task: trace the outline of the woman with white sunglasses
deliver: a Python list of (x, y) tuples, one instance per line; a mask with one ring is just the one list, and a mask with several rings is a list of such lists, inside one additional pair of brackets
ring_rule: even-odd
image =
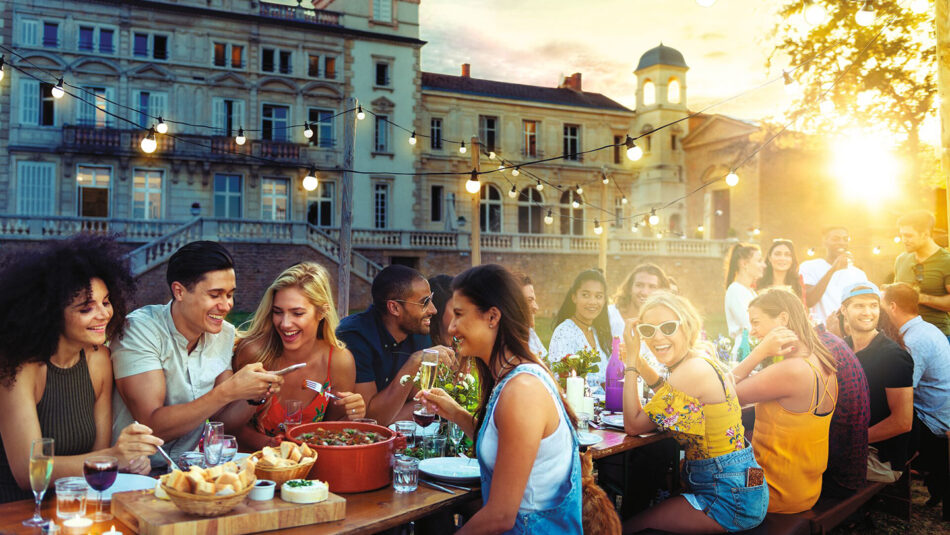
[[(628, 320), (624, 335), (626, 351), (623, 415), (626, 433), (636, 435), (658, 429), (668, 430), (685, 450), (681, 479), (687, 491), (631, 518), (624, 525), (624, 534), (651, 529), (680, 533), (721, 533), (751, 529), (763, 521), (768, 504), (768, 491), (763, 474), (744, 438), (741, 411), (732, 381), (713, 356), (714, 350), (697, 342), (702, 325), (699, 315), (686, 299), (666, 292), (658, 292), (649, 297), (641, 309), (639, 320)], [(641, 340), (670, 372), (665, 381), (640, 355)], [(645, 406), (641, 405), (636, 386), (638, 374), (655, 390), (655, 396)]]

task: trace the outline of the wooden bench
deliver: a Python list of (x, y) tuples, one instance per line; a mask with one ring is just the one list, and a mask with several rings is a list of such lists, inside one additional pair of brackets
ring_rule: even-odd
[(755, 528), (737, 533), (741, 535), (811, 535), (811, 525), (809, 520), (799, 515), (773, 514), (767, 514), (763, 522)]

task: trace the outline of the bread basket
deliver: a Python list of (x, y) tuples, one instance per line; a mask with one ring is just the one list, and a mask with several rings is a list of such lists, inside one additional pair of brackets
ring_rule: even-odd
[[(293, 479), (306, 479), (315, 461), (308, 462), (289, 467), (273, 468), (264, 468), (259, 466), (259, 461), (255, 466), (255, 475), (258, 479), (274, 481), (278, 488), (284, 483)], [(258, 461), (263, 457), (263, 451), (258, 451), (251, 455)]]
[(205, 517), (214, 517), (222, 515), (230, 511), (244, 501), (254, 486), (254, 481), (244, 489), (234, 494), (226, 496), (208, 495), (198, 495), (179, 491), (168, 486), (162, 481), (162, 488), (167, 494), (172, 502), (183, 512)]

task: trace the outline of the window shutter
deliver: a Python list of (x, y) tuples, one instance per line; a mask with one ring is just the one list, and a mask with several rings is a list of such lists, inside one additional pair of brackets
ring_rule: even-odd
[(226, 135), (225, 104), (224, 99), (218, 98), (214, 98), (212, 104), (213, 109), (212, 111), (213, 115), (212, 122), (214, 129), (215, 135)]
[(30, 46), (38, 46), (38, 31), (39, 24), (37, 20), (21, 19), (19, 26), (20, 41), (23, 45)]
[(39, 81), (30, 79), (20, 79), (20, 123), (24, 125), (39, 125), (39, 116), (40, 94)]
[(89, 88), (86, 88), (78, 93), (82, 96), (83, 100), (77, 103), (78, 108), (77, 113), (77, 123), (81, 125), (88, 126), (94, 125), (95, 119), (95, 109), (94, 104), (96, 101), (96, 93)]
[[(115, 88), (105, 88), (105, 101), (101, 102), (99, 105), (113, 115), (115, 112), (115, 95)], [(106, 114), (106, 125), (108, 128), (112, 128), (116, 127), (116, 119), (111, 115)]]
[(18, 187), (17, 198), (18, 212), (23, 215), (53, 215), (54, 187), (54, 174), (55, 164), (50, 163), (20, 162), (18, 166)]
[(236, 128), (242, 128), (242, 125), (245, 125), (245, 102), (242, 100), (234, 101), (233, 108), (232, 107), (234, 116), (233, 121)]
[[(156, 93), (152, 92), (149, 97), (149, 113), (154, 117), (159, 116), (164, 117), (167, 113), (167, 93)], [(153, 120), (157, 123), (157, 118)]]

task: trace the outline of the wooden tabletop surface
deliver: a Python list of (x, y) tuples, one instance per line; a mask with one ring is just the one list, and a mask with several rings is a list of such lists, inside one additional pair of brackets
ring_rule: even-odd
[[(391, 528), (473, 500), (481, 500), (480, 490), (458, 491), (452, 495), (420, 485), (416, 492), (400, 494), (395, 493), (391, 486), (376, 491), (340, 495), (347, 499), (345, 519), (337, 521), (274, 531), (270, 533), (295, 534), (368, 534)], [(40, 529), (23, 526), (20, 522), (32, 516), (34, 505), (32, 501), (19, 501), (0, 505), (0, 533), (39, 534)], [(108, 532), (112, 525), (125, 535), (133, 535), (133, 529), (116, 519), (107, 522), (95, 524), (90, 528), (82, 530), (60, 530), (59, 535), (78, 535), (85, 532), (94, 535)], [(48, 519), (53, 518), (62, 529), (62, 520), (55, 517), (55, 500), (46, 500), (43, 505), (43, 518)]]
[(620, 430), (604, 429), (597, 429), (591, 428), (589, 432), (602, 437), (602, 441), (589, 447), (593, 452), (593, 459), (600, 459), (612, 455), (627, 451), (672, 437), (669, 433), (664, 431), (641, 436), (631, 436)]

